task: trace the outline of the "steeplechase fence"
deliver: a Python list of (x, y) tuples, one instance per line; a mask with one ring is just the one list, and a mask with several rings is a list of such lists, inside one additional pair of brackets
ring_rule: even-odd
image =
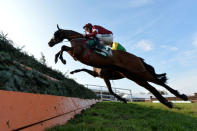
[(81, 98), (66, 97), (58, 96), (46, 95), (27, 93), (18, 92), (10, 91), (0, 91), (0, 130), (3, 131), (41, 131), (47, 128), (50, 128), (56, 125), (58, 125), (65, 124), (68, 120), (72, 118), (77, 114), (81, 113), (81, 111), (85, 109), (90, 108), (90, 106), (98, 102), (98, 100), (80, 99)]
[[(8, 91), (0, 90), (0, 131), (42, 131), (46, 129), (46, 128), (50, 128), (57, 125), (61, 125), (66, 123), (66, 122), (72, 118), (77, 114), (81, 113), (81, 111), (91, 107), (93, 105), (100, 101), (93, 99), (83, 99), (71, 97), (68, 97), (49, 95), (31, 93), (27, 93), (12, 91)], [(31, 70), (33, 69), (29, 67), (14, 61), (13, 64), (20, 64), (20, 66), (27, 70)], [(40, 73), (41, 74), (49, 79), (53, 81), (59, 81), (47, 75)], [(0, 85), (2, 84), (0, 81)]]

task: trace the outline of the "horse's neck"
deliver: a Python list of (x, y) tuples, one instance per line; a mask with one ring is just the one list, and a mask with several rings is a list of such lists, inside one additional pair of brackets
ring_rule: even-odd
[(78, 48), (79, 46), (82, 50), (83, 49), (85, 44), (87, 40), (86, 39), (82, 37), (83, 38), (79, 37), (81, 38), (77, 38), (70, 40), (71, 46), (74, 48)]
[(83, 35), (77, 32), (70, 30), (63, 30), (63, 34), (64, 38), (69, 40), (70, 41), (74, 39), (81, 38), (83, 38)]

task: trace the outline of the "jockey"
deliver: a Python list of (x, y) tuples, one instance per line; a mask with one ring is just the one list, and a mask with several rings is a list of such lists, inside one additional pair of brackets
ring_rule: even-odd
[(113, 42), (113, 43), (108, 46), (110, 46), (112, 50), (119, 50), (126, 51), (126, 50), (121, 44), (117, 42)]
[[(105, 44), (108, 45), (112, 43), (113, 41), (113, 33), (110, 31), (101, 26), (97, 25), (93, 25), (90, 23), (86, 24), (83, 28), (85, 31), (85, 38), (93, 37), (94, 38), (98, 38), (98, 40), (99, 40), (101, 44)], [(97, 41), (96, 43), (98, 44)]]

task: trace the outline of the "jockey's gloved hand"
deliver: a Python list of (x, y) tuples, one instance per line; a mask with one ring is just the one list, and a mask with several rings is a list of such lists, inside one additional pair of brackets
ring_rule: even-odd
[(90, 37), (86, 34), (85, 33), (84, 38), (88, 39)]

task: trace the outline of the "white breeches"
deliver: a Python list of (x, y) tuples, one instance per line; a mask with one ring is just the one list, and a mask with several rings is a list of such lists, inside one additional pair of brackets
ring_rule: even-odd
[(96, 37), (100, 40), (101, 44), (107, 44), (108, 45), (112, 43), (113, 41), (113, 34), (97, 34)]

